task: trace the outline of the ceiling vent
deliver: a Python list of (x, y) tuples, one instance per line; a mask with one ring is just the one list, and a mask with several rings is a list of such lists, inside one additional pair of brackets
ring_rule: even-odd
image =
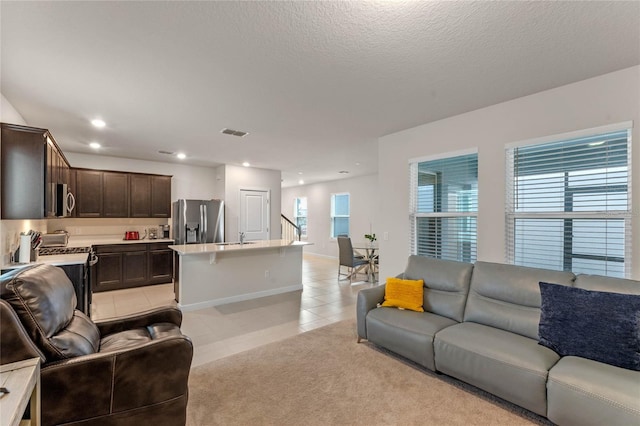
[(221, 133), (234, 136), (243, 137), (247, 135), (248, 133), (249, 132), (245, 132), (231, 129), (225, 128), (221, 130)]
[(171, 152), (163, 150), (159, 150), (158, 153), (166, 155), (173, 155), (174, 153), (175, 152)]
[(337, 173), (341, 174), (349, 174), (349, 171), (343, 170), (342, 170)]

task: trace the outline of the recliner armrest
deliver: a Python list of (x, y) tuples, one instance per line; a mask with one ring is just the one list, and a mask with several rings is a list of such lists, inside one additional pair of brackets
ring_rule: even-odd
[[(41, 397), (43, 426), (85, 420), (108, 423), (108, 418), (119, 413), (133, 412), (144, 407), (149, 407), (178, 398), (184, 398), (185, 404), (188, 392), (188, 379), (193, 353), (193, 345), (187, 336), (181, 335), (158, 339), (127, 350), (103, 353), (97, 353), (60, 361), (44, 366), (41, 371)], [(167, 424), (181, 424), (180, 419), (172, 421), (167, 418)]]
[(0, 299), (0, 340), (1, 344), (0, 349), (0, 364), (6, 364), (31, 358), (39, 357), (43, 363), (47, 360), (44, 355), (35, 344), (22, 324), (18, 316), (9, 303), (4, 300)]
[(384, 301), (385, 288), (386, 284), (359, 291), (357, 299), (357, 330), (359, 339), (362, 338), (367, 339), (366, 324), (366, 316), (369, 311), (376, 308), (378, 304)]
[(182, 313), (177, 307), (162, 307), (127, 316), (95, 322), (102, 336), (134, 328), (146, 327), (152, 324), (166, 322), (174, 324), (180, 327), (182, 320)]

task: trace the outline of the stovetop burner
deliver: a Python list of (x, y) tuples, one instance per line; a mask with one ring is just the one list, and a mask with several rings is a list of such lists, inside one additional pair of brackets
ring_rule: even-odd
[(50, 255), (78, 254), (79, 253), (88, 253), (91, 251), (91, 247), (45, 247), (39, 249), (39, 255), (43, 256)]

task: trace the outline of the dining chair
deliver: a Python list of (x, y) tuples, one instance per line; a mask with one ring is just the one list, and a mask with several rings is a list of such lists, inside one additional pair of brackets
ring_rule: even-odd
[[(369, 261), (354, 254), (353, 248), (351, 240), (348, 236), (339, 236), (337, 237), (339, 253), (338, 280), (342, 276), (350, 279), (350, 282), (353, 282), (353, 277), (357, 272), (366, 267), (369, 266)], [(342, 273), (342, 267), (348, 267), (348, 273)]]

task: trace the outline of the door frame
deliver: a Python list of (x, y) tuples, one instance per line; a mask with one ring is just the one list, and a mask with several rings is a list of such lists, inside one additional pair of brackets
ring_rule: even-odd
[(267, 236), (267, 240), (270, 240), (272, 235), (271, 216), (271, 189), (266, 187), (240, 187), (238, 191), (238, 208), (239, 212), (238, 219), (238, 232), (240, 232), (242, 221), (242, 214), (243, 214), (241, 206), (242, 204), (242, 191), (248, 191), (265, 192), (267, 197), (266, 222), (268, 227)]

